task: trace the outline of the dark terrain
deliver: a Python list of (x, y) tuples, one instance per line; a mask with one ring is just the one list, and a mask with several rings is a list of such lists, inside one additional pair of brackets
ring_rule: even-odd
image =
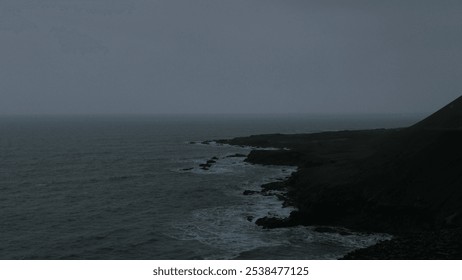
[(299, 169), (283, 184), (287, 189), (286, 204), (293, 204), (297, 208), (288, 219), (263, 218), (256, 221), (258, 225), (268, 228), (302, 225), (339, 226), (366, 232), (384, 232), (393, 234), (395, 238), (390, 241), (386, 241), (369, 248), (351, 253), (344, 258), (357, 259), (462, 259), (461, 237), (462, 215), (462, 111), (462, 96), (444, 108), (422, 121), (408, 128), (329, 132), (310, 134), (284, 135), (280, 134), (252, 136), (218, 141), (226, 144), (260, 147), (275, 147), (281, 150), (253, 150), (246, 160), (251, 163), (281, 165), (296, 165)]

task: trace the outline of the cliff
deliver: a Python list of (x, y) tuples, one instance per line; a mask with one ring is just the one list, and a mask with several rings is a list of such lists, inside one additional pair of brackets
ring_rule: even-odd
[(322, 225), (341, 226), (363, 231), (371, 231), (386, 232), (401, 235), (418, 232), (449, 230), (462, 227), (462, 96), (424, 120), (408, 128), (384, 130), (347, 131), (292, 135), (260, 135), (221, 141), (230, 144), (286, 148), (290, 150), (272, 151), (252, 151), (246, 160), (253, 163), (298, 165), (299, 169), (287, 183), (290, 199), (298, 209), (286, 220), (263, 219), (258, 222), (261, 226), (270, 227), (301, 225)]

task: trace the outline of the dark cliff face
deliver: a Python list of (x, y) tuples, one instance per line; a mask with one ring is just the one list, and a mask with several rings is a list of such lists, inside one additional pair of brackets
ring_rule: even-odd
[(365, 215), (361, 218), (369, 228), (382, 223), (382, 229), (402, 230), (427, 229), (461, 226), (462, 222), (462, 103), (462, 96), (439, 111), (415, 125), (383, 139), (385, 143), (371, 157), (362, 162), (362, 170), (361, 179), (356, 186), (360, 188), (365, 201), (363, 209)]
[(252, 152), (247, 160), (254, 163), (273, 164), (290, 164), (299, 166), (299, 171), (288, 181), (289, 193), (299, 210), (289, 224), (312, 224), (339, 225), (364, 230), (392, 232), (399, 232), (462, 226), (462, 131), (461, 127), (462, 107), (462, 96), (428, 118), (410, 128), (389, 130), (347, 131), (299, 135), (266, 135), (230, 140), (229, 144), (248, 145), (259, 143), (257, 146), (287, 148), (291, 151), (264, 151)]
[(395, 232), (400, 231), (457, 226), (461, 226), (462, 200), (462, 149), (458, 146), (462, 141), (462, 131), (445, 131), (441, 132), (404, 132), (389, 138), (398, 142), (385, 144), (370, 157), (362, 160), (348, 162), (338, 166), (325, 166), (315, 170), (302, 170), (298, 181), (294, 186), (300, 211), (304, 214), (306, 223), (339, 224), (360, 229)]

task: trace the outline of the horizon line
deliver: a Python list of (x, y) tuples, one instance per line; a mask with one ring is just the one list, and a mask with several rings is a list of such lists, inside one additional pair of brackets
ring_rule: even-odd
[(57, 117), (61, 116), (66, 117), (99, 117), (134, 116), (225, 116), (235, 117), (244, 116), (317, 116), (420, 116), (433, 114), (435, 112), (278, 112), (270, 113), (272, 112), (264, 113), (259, 112), (257, 113), (218, 113), (208, 112), (200, 113), (196, 112), (180, 113), (148, 113), (144, 112), (140, 113), (130, 113), (126, 112), (116, 113), (82, 113), (84, 112), (73, 113), (0, 113), (0, 117), (11, 117), (18, 116), (29, 117), (27, 116), (36, 117)]

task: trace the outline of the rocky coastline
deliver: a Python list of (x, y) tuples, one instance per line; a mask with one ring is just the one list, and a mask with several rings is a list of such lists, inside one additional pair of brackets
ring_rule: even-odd
[(266, 184), (262, 189), (262, 194), (274, 188), (287, 191), (286, 195), (279, 195), (286, 205), (293, 205), (298, 209), (285, 219), (267, 217), (256, 220), (256, 224), (266, 228), (286, 227), (301, 225), (319, 226), (320, 230), (331, 227), (346, 228), (357, 231), (390, 233), (396, 237), (392, 240), (382, 242), (369, 248), (358, 250), (347, 255), (344, 259), (461, 259), (462, 255), (462, 147), (462, 97), (459, 98), (426, 119), (408, 128), (328, 132), (308, 134), (285, 135), (281, 134), (257, 135), (216, 141), (222, 144), (263, 148), (279, 148), (275, 150), (254, 150), (246, 157), (247, 162), (257, 164), (298, 166), (298, 171), (285, 181)]

